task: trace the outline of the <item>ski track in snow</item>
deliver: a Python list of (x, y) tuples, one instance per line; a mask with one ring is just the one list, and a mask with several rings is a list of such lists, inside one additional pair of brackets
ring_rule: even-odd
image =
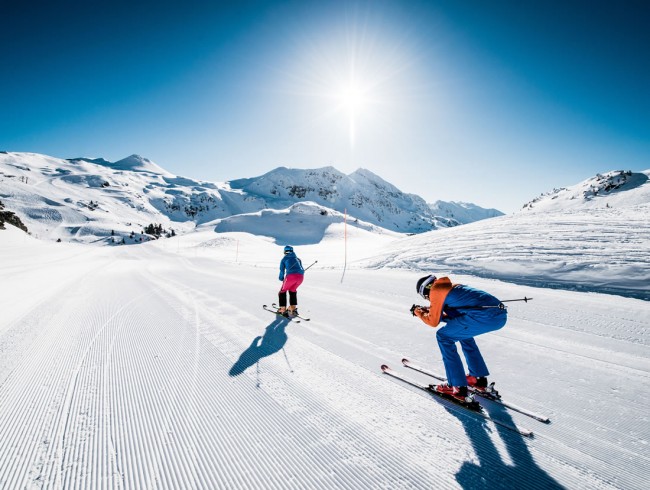
[[(385, 362), (400, 371), (403, 355), (443, 373), (434, 331), (409, 315), (415, 274), (403, 271), (348, 270), (342, 283), (340, 270), (311, 269), (300, 292), (301, 310), (312, 322), (290, 323), (260, 309), (274, 300), (278, 285), (276, 270), (183, 255), (151, 246), (90, 253), (77, 265), (62, 258), (70, 279), (19, 304), (0, 323), (0, 462), (0, 488), (292, 488), (301, 489), (416, 488), (644, 488), (647, 481), (649, 425), (647, 411), (650, 384), (648, 346), (649, 304), (635, 299), (523, 287), (479, 278), (459, 278), (503, 297), (526, 294), (536, 299), (529, 304), (512, 304), (507, 328), (478, 339), (501, 393), (511, 402), (552, 417), (547, 426), (484, 401), (484, 406), (494, 416), (534, 430), (536, 437), (530, 440), (486, 422), (447, 403), (382, 375), (378, 367)], [(4, 285), (24, 265), (27, 261), (0, 275)], [(57, 271), (58, 262), (40, 262), (41, 270)], [(410, 376), (427, 382), (429, 378), (409, 371)], [(3, 300), (2, 311), (12, 307)]]

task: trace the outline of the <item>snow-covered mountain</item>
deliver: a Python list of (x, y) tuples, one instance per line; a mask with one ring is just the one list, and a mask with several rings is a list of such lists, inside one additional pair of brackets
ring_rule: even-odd
[(543, 194), (524, 205), (522, 211), (533, 212), (544, 212), (564, 210), (591, 209), (605, 207), (627, 207), (646, 204), (650, 203), (650, 169), (640, 173), (619, 170), (599, 174), (573, 186), (558, 188)]
[(114, 163), (99, 159), (61, 159), (38, 154), (22, 153), (0, 154), (0, 198), (6, 207), (17, 214), (36, 237), (56, 240), (106, 243), (115, 237), (132, 241), (139, 239), (139, 234), (148, 223), (159, 223), (166, 229), (174, 228), (178, 231), (187, 231), (194, 228), (196, 222), (191, 222), (190, 217), (202, 211), (201, 219), (214, 219), (232, 214), (232, 208), (216, 205), (220, 202), (215, 184), (179, 179), (148, 160), (134, 155)]
[(78, 158), (67, 160), (73, 163), (86, 162), (104, 166), (117, 171), (145, 172), (151, 174), (165, 175), (166, 176), (171, 177), (172, 175), (150, 160), (139, 155), (135, 155), (135, 154), (116, 162), (109, 162), (101, 158), (94, 159), (82, 158)]
[(462, 224), (466, 224), (503, 215), (504, 213), (496, 209), (491, 208), (487, 209), (472, 203), (451, 201), (447, 202), (438, 200), (433, 203), (429, 204), (430, 209), (440, 220), (445, 219), (449, 221), (449, 226), (456, 226)]
[(280, 167), (259, 177), (228, 182), (233, 189), (241, 189), (249, 195), (255, 196), (266, 201), (272, 201), (281, 207), (288, 207), (299, 199), (312, 201), (342, 213), (346, 211), (353, 217), (372, 223), (392, 231), (418, 233), (438, 228), (435, 217), (424, 200), (416, 195), (404, 193), (368, 170), (359, 169), (348, 176), (331, 167), (310, 170), (292, 169)]
[[(295, 204), (311, 205), (315, 214), (341, 220), (346, 212), (351, 226), (371, 227), (402, 233), (418, 233), (457, 224), (449, 220), (436, 217), (424, 200), (418, 196), (404, 193), (371, 172), (361, 169), (347, 176), (332, 167), (310, 170), (279, 168), (261, 176), (222, 183), (205, 182), (173, 175), (148, 159), (135, 155), (116, 162), (86, 158), (62, 159), (39, 154), (1, 152), (0, 157), (0, 200), (21, 218), (32, 233), (39, 238), (90, 243), (132, 243), (141, 241), (143, 229), (151, 223), (159, 224), (166, 232), (184, 233), (202, 224), (214, 222), (218, 229), (233, 229), (238, 221), (230, 218), (244, 214), (259, 213), (265, 210), (287, 211)], [(217, 221), (227, 218), (228, 222), (218, 226)], [(306, 206), (296, 208), (306, 212)]]

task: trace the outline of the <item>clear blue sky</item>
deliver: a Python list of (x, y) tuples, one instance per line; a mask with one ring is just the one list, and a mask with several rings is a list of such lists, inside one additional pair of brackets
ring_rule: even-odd
[(60, 157), (102, 157), (114, 161), (134, 153), (148, 157), (173, 173), (213, 182), (260, 175), (278, 166), (313, 168), (331, 165), (347, 173), (363, 166), (405, 191), (418, 194), (427, 200), (467, 201), (511, 212), (546, 190), (579, 182), (599, 172), (617, 169), (646, 170), (650, 164), (650, 1), (616, 1), (461, 1), (213, 1), (64, 1), (3, 2), (0, 12), (0, 150), (38, 152)]

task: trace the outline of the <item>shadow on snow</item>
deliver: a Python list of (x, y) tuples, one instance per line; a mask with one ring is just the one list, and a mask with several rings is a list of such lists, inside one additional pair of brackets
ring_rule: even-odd
[[(457, 483), (466, 490), (505, 488), (509, 489), (517, 488), (553, 490), (565, 488), (535, 463), (523, 436), (498, 425), (493, 426), (472, 416), (447, 407), (448, 412), (455, 416), (460, 420), (471, 443), (478, 460), (478, 464), (465, 461), (456, 475)], [(507, 409), (497, 404), (491, 404), (485, 401), (484, 408), (489, 408), (489, 414), (494, 418), (515, 425), (511, 415)], [(505, 445), (512, 464), (503, 460), (490, 436), (491, 428), (494, 427)]]
[(280, 351), (284, 346), (288, 338), (285, 329), (290, 320), (279, 315), (273, 322), (266, 327), (264, 335), (255, 337), (249, 347), (242, 353), (237, 361), (232, 367), (229, 372), (229, 376), (236, 376), (241, 374), (250, 367), (256, 364), (263, 358), (274, 354)]

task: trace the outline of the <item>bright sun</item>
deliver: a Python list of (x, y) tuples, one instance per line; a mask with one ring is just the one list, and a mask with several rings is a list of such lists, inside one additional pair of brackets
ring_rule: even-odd
[[(309, 109), (315, 108), (314, 122), (326, 124), (327, 130), (339, 137), (344, 130), (347, 134), (349, 145), (352, 150), (371, 134), (380, 131), (387, 131), (392, 121), (391, 115), (400, 104), (413, 61), (406, 42), (393, 36), (391, 30), (375, 29), (370, 21), (373, 17), (368, 13), (361, 11), (352, 14), (346, 21), (316, 33), (310, 32), (291, 61), (296, 70), (289, 70), (288, 87), (296, 93), (311, 98)], [(313, 100), (319, 101), (317, 106), (310, 105)]]
[(349, 115), (355, 115), (360, 111), (367, 101), (366, 95), (359, 85), (352, 83), (345, 87), (343, 87), (338, 97), (342, 107)]
[(354, 146), (356, 135), (356, 127), (360, 116), (362, 112), (367, 106), (369, 102), (368, 92), (359, 84), (351, 81), (340, 89), (336, 97), (339, 106), (339, 110), (346, 114), (348, 121), (350, 145)]

